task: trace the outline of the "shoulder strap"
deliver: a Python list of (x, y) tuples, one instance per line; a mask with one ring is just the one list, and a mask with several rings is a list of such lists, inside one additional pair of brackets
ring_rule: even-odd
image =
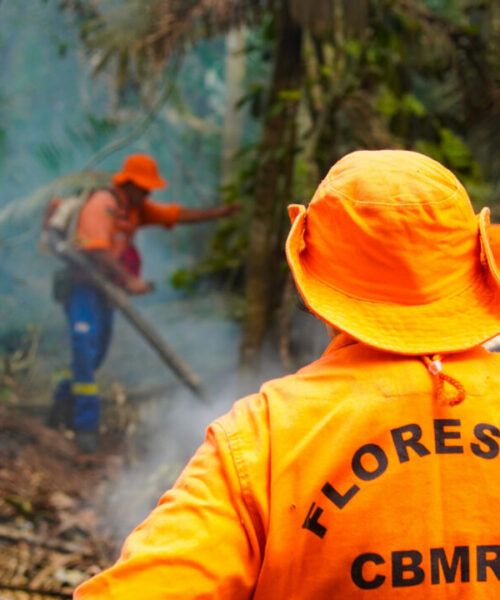
[(69, 217), (66, 228), (66, 234), (65, 236), (68, 241), (73, 244), (75, 243), (76, 232), (79, 218), (82, 209), (89, 199), (97, 190), (91, 189), (80, 194), (78, 198), (78, 204), (74, 208)]

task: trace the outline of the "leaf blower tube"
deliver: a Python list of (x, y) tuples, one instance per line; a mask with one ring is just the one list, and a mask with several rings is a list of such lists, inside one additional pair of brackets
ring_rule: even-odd
[(50, 244), (54, 253), (61, 259), (84, 272), (94, 286), (104, 293), (111, 303), (122, 312), (125, 317), (156, 352), (165, 364), (177, 375), (179, 379), (201, 399), (206, 397), (205, 391), (198, 376), (190, 368), (168, 345), (157, 333), (153, 327), (140, 315), (130, 302), (126, 293), (100, 273), (89, 258), (71, 246), (56, 229), (50, 228), (49, 233)]

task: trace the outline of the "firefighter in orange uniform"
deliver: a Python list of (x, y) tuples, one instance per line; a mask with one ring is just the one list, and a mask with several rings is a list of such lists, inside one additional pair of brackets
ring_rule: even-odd
[[(237, 205), (231, 205), (200, 209), (182, 207), (176, 204), (162, 204), (151, 201), (148, 196), (153, 190), (166, 187), (166, 181), (160, 177), (156, 163), (151, 157), (143, 154), (133, 154), (126, 159), (120, 172), (113, 174), (113, 187), (94, 192), (83, 206), (79, 215), (74, 242), (79, 249), (92, 257), (101, 271), (131, 294), (144, 294), (150, 291), (150, 285), (140, 277), (140, 258), (133, 244), (133, 238), (138, 226), (159, 225), (169, 228), (178, 223), (194, 223), (230, 216), (240, 209)], [(91, 452), (98, 449), (99, 409), (99, 396), (94, 372), (103, 362), (110, 342), (112, 326), (112, 309), (103, 294), (89, 282), (83, 274), (73, 271), (67, 273), (68, 291), (63, 303), (69, 326), (72, 351), (72, 374), (58, 383), (55, 390), (53, 406), (49, 418), (49, 425), (56, 426), (64, 419), (75, 432), (77, 442), (83, 451)]]
[(292, 225), (285, 250), (298, 289), (310, 311), (324, 321), (333, 339), (321, 358), (295, 374), (265, 383), (259, 393), (239, 400), (230, 412), (209, 426), (206, 440), (149, 517), (130, 534), (115, 565), (82, 585), (75, 593), (76, 600), (251, 599), (307, 599), (494, 598), (500, 586), (500, 533), (497, 522), (500, 509), (500, 358), (480, 345), (500, 332), (500, 276), (490, 242), (489, 210), (475, 216), (466, 192), (454, 175), (434, 160), (412, 151), (354, 151), (335, 164), (318, 188), (309, 206), (290, 206)]

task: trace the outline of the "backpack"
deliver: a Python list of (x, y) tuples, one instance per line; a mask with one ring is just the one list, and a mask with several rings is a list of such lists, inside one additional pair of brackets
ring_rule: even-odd
[[(77, 195), (70, 196), (66, 198), (52, 198), (48, 203), (42, 221), (42, 227), (38, 244), (38, 251), (44, 254), (52, 256), (56, 255), (53, 245), (53, 233), (56, 233), (58, 238), (62, 238), (73, 246), (80, 212), (86, 202), (96, 190), (95, 189), (87, 190)], [(113, 188), (105, 188), (117, 201), (118, 197)]]
[(38, 244), (38, 251), (44, 254), (51, 255), (56, 254), (51, 242), (51, 233), (56, 232), (58, 236), (72, 243), (74, 239), (79, 215), (82, 208), (92, 193), (86, 192), (78, 196), (71, 196), (67, 198), (52, 198), (48, 203), (43, 218), (41, 231)]
[[(57, 243), (62, 240), (74, 247), (79, 216), (84, 205), (96, 190), (92, 189), (84, 192), (77, 196), (72, 196), (65, 198), (52, 198), (47, 204), (43, 218), (41, 231), (38, 243), (38, 251), (49, 256), (58, 256)], [(73, 283), (72, 269), (67, 264), (64, 268), (56, 270), (53, 275), (52, 288), (52, 295), (54, 300), (63, 304), (68, 300)], [(131, 244), (120, 258), (124, 268), (135, 275), (139, 275), (141, 267), (141, 257), (135, 246)], [(111, 188), (105, 188), (118, 202), (117, 193)]]

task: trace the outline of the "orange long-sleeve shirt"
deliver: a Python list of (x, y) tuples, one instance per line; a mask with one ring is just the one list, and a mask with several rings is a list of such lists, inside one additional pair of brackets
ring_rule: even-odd
[(131, 241), (137, 228), (141, 226), (157, 224), (170, 227), (177, 223), (180, 211), (180, 206), (176, 204), (159, 204), (146, 199), (140, 207), (129, 205), (126, 198), (117, 192), (117, 198), (109, 190), (98, 190), (92, 194), (83, 207), (80, 213), (75, 234), (75, 243), (84, 250), (106, 249), (116, 258), (120, 257)]
[(499, 448), (500, 428), (500, 357), (479, 348), (444, 358), (443, 369), (462, 383), (468, 395), (458, 406), (436, 405), (432, 380), (420, 358), (393, 355), (368, 348), (343, 334), (333, 341), (321, 359), (293, 375), (265, 383), (260, 393), (240, 400), (228, 414), (215, 421), (208, 430), (206, 440), (152, 514), (128, 537), (116, 565), (79, 587), (75, 600), (202, 599), (239, 600), (365, 598), (382, 599), (429, 598), (492, 599), (500, 585), (500, 532), (497, 525), (500, 508)]

